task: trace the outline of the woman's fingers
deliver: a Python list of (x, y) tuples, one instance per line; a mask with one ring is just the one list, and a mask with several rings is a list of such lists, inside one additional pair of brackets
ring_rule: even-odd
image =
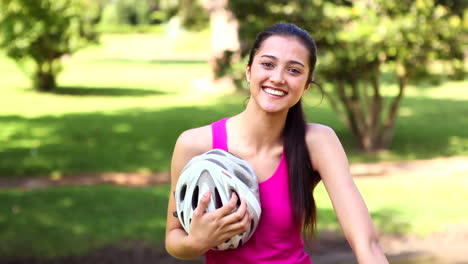
[(227, 204), (224, 205), (220, 208), (215, 211), (216, 213), (219, 217), (223, 217), (227, 215), (231, 214), (232, 211), (236, 209), (236, 205), (238, 200), (239, 199), (237, 195), (233, 192), (231, 197)]
[(232, 224), (228, 226), (228, 230), (229, 236), (230, 237), (240, 234), (249, 230), (250, 228), (251, 220), (252, 218), (250, 214), (248, 213), (246, 213), (242, 220)]
[(208, 206), (211, 199), (211, 193), (209, 189), (203, 196), (200, 201), (198, 205), (193, 212), (193, 216), (195, 217), (199, 217), (204, 214)]
[(233, 236), (240, 234), (249, 230), (251, 219), (251, 215), (247, 209), (247, 204), (245, 200), (241, 200), (241, 203), (238, 209), (234, 212), (239, 199), (234, 192), (229, 202), (217, 210), (210, 212), (205, 212), (211, 199), (211, 192), (207, 191), (201, 199), (197, 207), (193, 213), (193, 220), (191, 223), (190, 235), (194, 237), (201, 243), (215, 246), (222, 243)]
[(234, 212), (224, 217), (223, 222), (226, 224), (231, 224), (236, 223), (242, 221), (247, 214), (248, 214), (247, 205), (246, 201), (242, 199), (241, 202), (241, 204), (238, 209)]

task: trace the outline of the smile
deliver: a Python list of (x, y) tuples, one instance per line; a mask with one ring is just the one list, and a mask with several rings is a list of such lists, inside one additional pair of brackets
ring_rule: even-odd
[(264, 91), (269, 94), (277, 96), (283, 96), (287, 94), (283, 91), (270, 88), (266, 87), (267, 88), (263, 88)]

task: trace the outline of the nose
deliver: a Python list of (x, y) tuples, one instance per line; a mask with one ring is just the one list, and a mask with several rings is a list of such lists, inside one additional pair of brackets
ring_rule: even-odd
[(276, 83), (283, 84), (285, 80), (284, 81), (283, 70), (279, 67), (277, 67), (277, 68), (272, 71), (271, 70), (270, 80), (271, 82)]

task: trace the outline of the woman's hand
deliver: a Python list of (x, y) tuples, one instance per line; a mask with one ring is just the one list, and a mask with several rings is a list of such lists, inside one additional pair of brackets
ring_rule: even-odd
[(234, 192), (229, 202), (222, 207), (214, 211), (206, 212), (206, 209), (211, 199), (211, 192), (207, 190), (196, 209), (194, 210), (192, 220), (190, 224), (190, 230), (188, 236), (193, 245), (198, 245), (201, 249), (204, 252), (223, 243), (230, 238), (236, 235), (240, 234), (249, 230), (252, 217), (250, 213), (248, 212), (245, 200), (241, 200), (241, 204), (237, 211), (233, 212), (239, 199)]

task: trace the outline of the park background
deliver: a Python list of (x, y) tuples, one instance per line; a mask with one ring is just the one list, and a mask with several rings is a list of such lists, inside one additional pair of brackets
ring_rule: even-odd
[[(163, 247), (167, 199), (169, 194), (168, 173), (174, 144), (180, 132), (238, 113), (244, 108), (248, 94), (243, 81), (244, 55), (255, 33), (273, 22), (293, 22), (308, 29), (317, 40), (319, 52), (316, 80), (325, 88), (313, 87), (304, 100), (308, 121), (326, 124), (336, 131), (347, 152), (355, 180), (368, 206), (391, 263), (467, 263), (468, 226), (468, 84), (466, 80), (468, 11), (466, 1), (337, 1), (277, 1), (101, 0), (97, 1), (59, 0), (0, 0), (0, 263), (182, 263), (168, 256)], [(319, 184), (316, 193), (318, 208), (318, 240), (313, 243), (311, 253), (316, 263), (356, 263), (341, 234), (325, 189)], [(355, 116), (355, 122), (346, 117)]]

